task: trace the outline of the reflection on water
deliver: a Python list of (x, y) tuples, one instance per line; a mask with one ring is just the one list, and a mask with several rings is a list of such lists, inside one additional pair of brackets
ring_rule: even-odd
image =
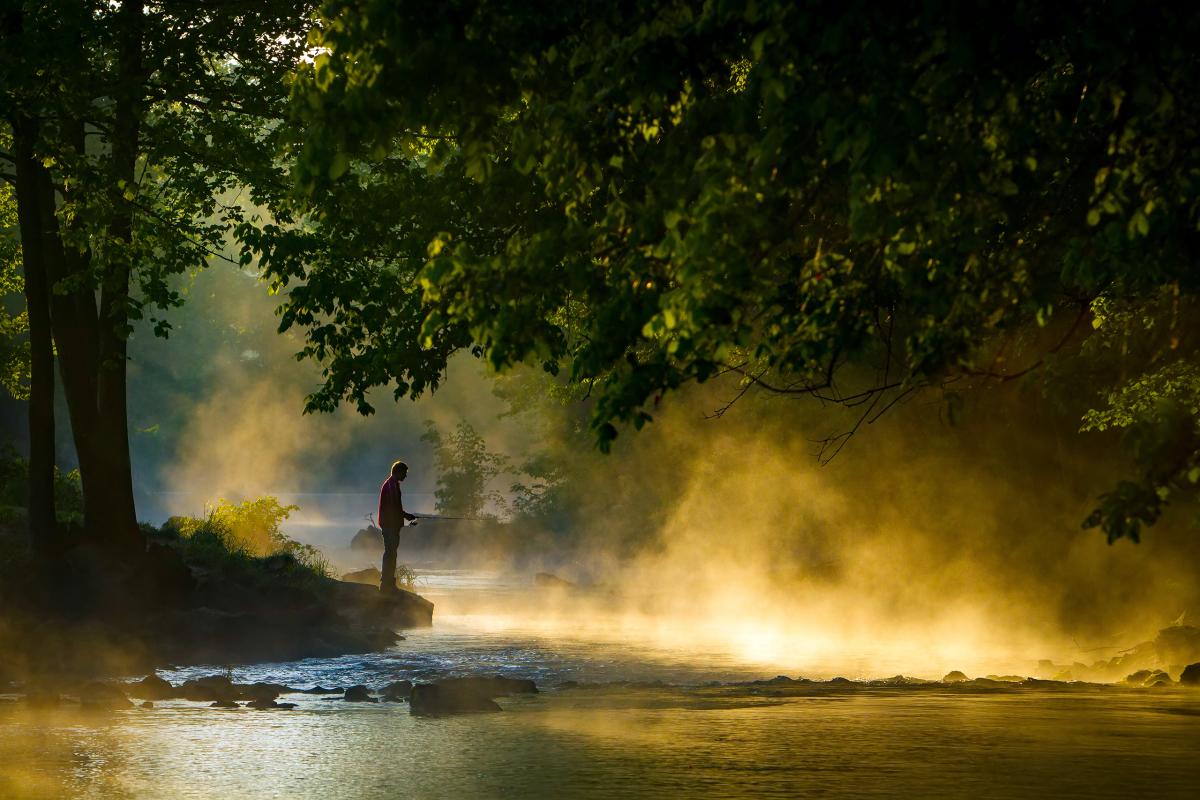
[(1194, 755), (1200, 742), (1200, 719), (1168, 711), (1196, 707), (1195, 696), (1058, 696), (1042, 693), (990, 696), (949, 696), (920, 692), (768, 702), (752, 698), (714, 698), (678, 690), (574, 689), (504, 702), (504, 714), (429, 720), (411, 717), (402, 705), (345, 705), (319, 700), (288, 713), (206, 709), (179, 702), (92, 719), (64, 713), (22, 718), (12, 706), (0, 707), (1, 797), (230, 797), (676, 797), (819, 796), (998, 797), (1193, 797), (1200, 770)]
[[(328, 697), (294, 695), (295, 711), (218, 710), (179, 700), (97, 716), (67, 708), (35, 713), (0, 699), (0, 797), (188, 798), (267, 797), (777, 797), (963, 797), (1194, 797), (1200, 774), (1200, 692), (1119, 690), (970, 692), (901, 687), (791, 693), (767, 686), (725, 684), (773, 676), (777, 671), (718, 648), (670, 649), (660, 637), (631, 637), (624, 629), (581, 625), (577, 635), (565, 636), (561, 625), (521, 624), (501, 600), (519, 601), (524, 589), (497, 576), (434, 572), (425, 589), (440, 605), (433, 630), (416, 631), (389, 653), (231, 668), (238, 681), (269, 680), (296, 686), (381, 685), (390, 681), (476, 673), (532, 677), (546, 690), (536, 696), (502, 699), (503, 714), (437, 719), (413, 718), (403, 704), (351, 704)], [(162, 673), (173, 681), (221, 668), (210, 666)], [(668, 684), (636, 687), (616, 681)], [(592, 685), (558, 687), (570, 680)]]

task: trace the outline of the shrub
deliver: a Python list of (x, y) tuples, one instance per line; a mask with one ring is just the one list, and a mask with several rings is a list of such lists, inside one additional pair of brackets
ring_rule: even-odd
[(281, 504), (276, 497), (266, 496), (235, 504), (223, 499), (208, 508), (205, 518), (171, 517), (163, 527), (162, 534), (180, 538), (186, 559), (216, 568), (233, 569), (237, 563), (247, 567), (272, 559), (277, 566), (280, 555), (289, 558), (294, 566), (286, 570), (301, 580), (328, 578), (331, 574), (330, 564), (318, 548), (291, 539), (282, 532), (282, 524), (298, 506)]

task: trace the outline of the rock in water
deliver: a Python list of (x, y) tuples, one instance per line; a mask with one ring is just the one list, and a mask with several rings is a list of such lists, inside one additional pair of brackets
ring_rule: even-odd
[(128, 692), (131, 697), (147, 700), (159, 700), (171, 698), (177, 695), (175, 688), (169, 682), (153, 673), (139, 681), (128, 686)]
[(954, 670), (945, 675), (942, 680), (943, 683), (956, 683), (968, 681), (968, 677), (962, 671)]
[(407, 700), (410, 698), (413, 686), (410, 681), (405, 680), (391, 683), (384, 687), (381, 693), (383, 700), (391, 702), (399, 702)]
[(1133, 673), (1126, 677), (1123, 682), (1132, 686), (1138, 686), (1151, 687), (1165, 684), (1169, 685), (1171, 682), (1169, 675), (1163, 670), (1153, 670), (1145, 669)]
[(496, 712), (502, 709), (492, 699), (462, 686), (431, 684), (418, 684), (413, 687), (410, 699), (410, 711), (412, 715), (427, 716), (438, 716), (454, 714)]
[(1200, 686), (1200, 662), (1191, 664), (1184, 668), (1179, 680), (1180, 684), (1196, 686)]
[[(198, 701), (211, 701), (215, 703), (231, 703), (240, 697), (240, 689), (234, 685), (228, 677), (221, 675), (212, 675), (186, 681), (179, 688), (180, 695), (187, 700)], [(237, 707), (235, 702), (233, 705), (223, 705), (218, 707)]]
[(109, 710), (132, 707), (133, 705), (123, 692), (117, 687), (107, 684), (96, 682), (92, 682), (83, 686), (79, 693), (80, 704), (86, 709), (103, 710)]
[(378, 699), (371, 696), (367, 687), (363, 685), (355, 685), (346, 689), (343, 699), (346, 701), (357, 702), (378, 702)]
[[(251, 707), (254, 703), (267, 704), (273, 704), (281, 693), (292, 691), (290, 687), (279, 684), (258, 682), (251, 684), (238, 686), (242, 699), (251, 701)], [(267, 705), (264, 707), (275, 707), (272, 705)]]

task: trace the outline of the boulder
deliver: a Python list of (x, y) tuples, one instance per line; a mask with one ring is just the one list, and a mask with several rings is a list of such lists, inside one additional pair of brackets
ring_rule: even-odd
[(255, 702), (273, 702), (280, 694), (293, 691), (290, 687), (284, 685), (264, 682), (258, 682), (247, 685), (238, 685), (241, 699)]
[(384, 687), (381, 694), (383, 700), (391, 702), (399, 702), (408, 700), (410, 698), (413, 686), (410, 681), (404, 680), (391, 683)]
[(394, 638), (394, 630), (416, 627), (428, 627), (432, 625), (433, 603), (415, 593), (400, 589), (386, 594), (380, 592), (377, 583), (371, 586), (345, 581), (338, 581), (333, 584), (334, 593), (332, 600), (337, 610), (345, 617), (355, 620), (373, 620), (387, 627), (388, 635)]
[(952, 670), (942, 678), (942, 683), (959, 683), (967, 681), (968, 677), (962, 671), (956, 670)]
[(424, 684), (417, 684), (412, 689), (410, 700), (410, 714), (421, 716), (439, 716), (452, 714), (498, 712), (502, 708), (491, 699), (474, 691), (464, 685)]
[(1200, 686), (1200, 662), (1193, 663), (1185, 667), (1180, 676), (1179, 683), (1185, 685)]
[(128, 694), (132, 697), (147, 700), (161, 700), (178, 696), (178, 692), (169, 682), (155, 674), (150, 674), (141, 680), (128, 686)]
[(353, 702), (378, 702), (378, 699), (371, 696), (367, 687), (363, 685), (357, 685), (346, 688), (343, 700)]
[(133, 707), (133, 705), (125, 694), (114, 685), (97, 682), (90, 682), (81, 687), (79, 694), (80, 703), (85, 709), (102, 710), (108, 710)]
[(140, 707), (144, 709), (154, 709), (154, 702), (147, 700), (140, 704)]
[(349, 572), (342, 575), (341, 580), (345, 582), (362, 584), (377, 587), (380, 585), (382, 576), (381, 572), (378, 568), (372, 567)]
[(1149, 687), (1159, 685), (1165, 680), (1169, 684), (1172, 682), (1169, 676), (1164, 670), (1157, 670), (1143, 669), (1135, 672), (1127, 676), (1122, 682), (1128, 685)]
[(292, 709), (296, 707), (296, 703), (279, 703), (272, 699), (254, 699), (246, 704), (247, 707), (258, 710), (275, 709)]
[(346, 691), (343, 687), (327, 688), (318, 685), (309, 689), (299, 690), (299, 693), (317, 695), (323, 695), (342, 694)]
[(228, 677), (221, 675), (212, 675), (186, 681), (179, 687), (179, 694), (185, 699), (195, 701), (231, 702), (240, 697), (241, 693)]
[(211, 702), (209, 707), (220, 708), (238, 708), (239, 706), (237, 702), (231, 699), (221, 699)]

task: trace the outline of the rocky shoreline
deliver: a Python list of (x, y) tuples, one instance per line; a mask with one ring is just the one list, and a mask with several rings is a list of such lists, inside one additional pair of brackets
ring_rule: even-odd
[(283, 554), (257, 558), (218, 550), (202, 552), (150, 529), (145, 552), (120, 558), (94, 545), (80, 544), (49, 563), (24, 554), (21, 569), (11, 569), (0, 591), (0, 683), (92, 679), (151, 672), (159, 667), (207, 664), (241, 664), (372, 652), (386, 649), (402, 639), (399, 630), (432, 625), (433, 604), (411, 591), (382, 595), (377, 588), (331, 579)]
[(177, 686), (153, 673), (133, 683), (90, 681), (52, 683), (41, 680), (18, 687), (7, 687), (15, 700), (27, 708), (42, 709), (74, 705), (86, 711), (112, 711), (137, 707), (153, 709), (155, 702), (177, 700), (204, 703), (213, 708), (237, 708), (290, 710), (297, 707), (297, 702), (278, 702), (282, 695), (328, 696), (349, 703), (407, 703), (412, 714), (418, 716), (442, 716), (451, 714), (496, 712), (501, 710), (494, 698), (512, 695), (539, 693), (533, 680), (497, 676), (448, 678), (415, 685), (407, 680), (393, 682), (373, 691), (364, 685), (330, 688), (318, 686), (303, 689), (275, 683), (261, 682), (242, 684), (234, 682), (229, 676), (217, 674), (187, 680)]

